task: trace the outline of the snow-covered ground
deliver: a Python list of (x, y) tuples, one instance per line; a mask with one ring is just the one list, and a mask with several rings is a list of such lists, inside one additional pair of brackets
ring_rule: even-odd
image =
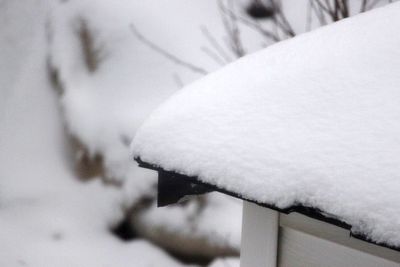
[(69, 161), (65, 135), (56, 95), (49, 83), (46, 71), (46, 49), (44, 26), (48, 3), (40, 1), (3, 1), (1, 11), (2, 25), (9, 26), (0, 28), (0, 36), (1, 65), (1, 85), (0, 163), (0, 266), (60, 266), (86, 266), (182, 266), (158, 248), (144, 240), (122, 242), (111, 234), (109, 228), (122, 216), (120, 193), (111, 187), (106, 187), (98, 180), (83, 184), (74, 177)]

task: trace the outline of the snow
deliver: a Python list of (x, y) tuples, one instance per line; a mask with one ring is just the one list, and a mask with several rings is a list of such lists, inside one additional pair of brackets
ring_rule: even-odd
[(44, 29), (45, 19), (52, 3), (44, 1), (2, 1), (1, 17), (5, 26), (0, 28), (0, 37), (10, 41), (0, 40), (1, 67), (8, 68), (6, 73), (0, 73), (0, 120), (0, 266), (55, 266), (59, 267), (68, 266), (96, 267), (101, 266), (162, 266), (175, 267), (183, 266), (160, 249), (146, 241), (139, 239), (124, 243), (111, 234), (110, 228), (122, 217), (122, 201), (120, 192), (111, 187), (107, 187), (98, 180), (86, 183), (79, 182), (72, 172), (69, 151), (55, 92), (49, 83), (46, 71), (46, 46)]
[(398, 29), (400, 25), (400, 3), (394, 3), (271, 46), (261, 51), (245, 57), (193, 83), (177, 93), (157, 109), (144, 123), (138, 131), (132, 143), (133, 155), (146, 162), (187, 175), (196, 176), (203, 181), (238, 194), (248, 199), (275, 205), (282, 208), (300, 204), (320, 209), (327, 214), (353, 226), (352, 232), (365, 235), (373, 241), (400, 247), (400, 166), (398, 160), (400, 149), (400, 90), (400, 57)]
[[(129, 148), (129, 142), (146, 116), (169, 96), (181, 88), (173, 78), (177, 75), (184, 84), (201, 76), (182, 67), (161, 56), (139, 41), (129, 28), (132, 24), (148, 39), (178, 57), (211, 71), (220, 67), (201, 51), (201, 47), (209, 44), (201, 32), (201, 26), (206, 26), (216, 39), (222, 39), (224, 32), (216, 2), (212, 0), (203, 1), (195, 0), (163, 0), (141, 1), (121, 0), (112, 4), (108, 1), (84, 0), (86, 1), (69, 1), (62, 4), (55, 5), (48, 19), (50, 35), (49, 53), (51, 66), (58, 70), (63, 89), (61, 100), (62, 113), (69, 134), (77, 138), (93, 156), (99, 154), (103, 156), (107, 179), (122, 182), (121, 193), (124, 205), (128, 209), (135, 205), (145, 197), (155, 197), (154, 186), (156, 182), (156, 173), (138, 167), (131, 159)], [(241, 208), (239, 203), (220, 198), (217, 202), (211, 200), (207, 202), (205, 211), (198, 215), (198, 220), (204, 224), (200, 226), (198, 222), (186, 219), (180, 222), (172, 218), (186, 218), (188, 212), (180, 207), (162, 210), (153, 208), (149, 211), (141, 211), (140, 225), (145, 225), (144, 232), (150, 231), (154, 227), (163, 227), (167, 229), (180, 227), (181, 231), (187, 234), (187, 238), (209, 238), (208, 242), (228, 245), (235, 251), (239, 251), (240, 237)], [(101, 58), (98, 69), (93, 72), (88, 71), (82, 58), (82, 49), (77, 33), (82, 20), (86, 22), (88, 29), (93, 33), (95, 46), (100, 49)], [(216, 209), (225, 209), (231, 211), (231, 219), (219, 218), (207, 213)], [(243, 32), (248, 38), (250, 44), (259, 42), (252, 42), (255, 34)], [(219, 225), (230, 222), (224, 231), (219, 229)], [(191, 232), (192, 228), (198, 228), (197, 232)], [(215, 207), (209, 206), (218, 203)]]
[[(163, 246), (170, 247), (173, 251), (176, 242), (171, 242), (172, 235), (178, 239), (186, 240), (186, 242), (180, 242), (180, 244), (184, 244), (184, 248), (180, 247), (179, 250), (189, 255), (198, 255), (206, 257), (212, 256), (217, 257), (221, 255), (238, 255), (239, 251), (241, 238), (240, 234), (241, 224), (242, 204), (240, 200), (229, 198), (217, 193), (213, 193), (202, 197), (196, 201), (189, 201), (184, 205), (172, 205), (161, 208), (157, 208), (155, 203), (148, 209), (142, 211), (132, 218), (135, 228), (141, 230), (140, 232), (150, 232), (146, 235), (152, 237), (154, 241), (160, 243), (167, 242)], [(204, 241), (208, 246), (201, 245)], [(164, 233), (164, 238), (161, 233)], [(165, 236), (170, 236), (168, 239)]]
[[(68, 128), (71, 133), (84, 143), (92, 154), (98, 153), (103, 155), (108, 176), (113, 179), (136, 180), (131, 172), (135, 171), (136, 165), (132, 163), (129, 157), (129, 143), (138, 127), (151, 111), (180, 87), (174, 80), (174, 76), (179, 78), (183, 83), (199, 78), (202, 74), (194, 73), (174, 63), (153, 51), (137, 39), (130, 29), (130, 25), (134, 25), (144, 36), (167, 51), (212, 72), (219, 67), (201, 51), (200, 47), (208, 44), (200, 30), (201, 25), (209, 28), (212, 34), (218, 37), (223, 36), (223, 28), (218, 13), (217, 4), (214, 0), (202, 1), (184, 1), (180, 0), (170, 1), (133, 1), (123, 0), (111, 6), (109, 1), (100, 1), (87, 0), (59, 5), (52, 14), (53, 36), (50, 56), (52, 63), (60, 72), (61, 80), (65, 89), (62, 102)], [(87, 71), (82, 60), (80, 44), (76, 34), (79, 20), (83, 18), (95, 36), (95, 40), (103, 55), (98, 70), (93, 73)], [(179, 10), (179, 16), (172, 15)], [(163, 19), (168, 15), (168, 20)]]
[(238, 267), (240, 266), (240, 262), (239, 259), (235, 258), (225, 258), (223, 259), (218, 259), (213, 262), (209, 267)]

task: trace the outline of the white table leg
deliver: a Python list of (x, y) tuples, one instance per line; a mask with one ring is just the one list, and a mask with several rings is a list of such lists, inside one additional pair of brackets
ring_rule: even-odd
[(279, 220), (279, 212), (266, 208), (257, 205), (243, 200), (243, 212), (242, 231), (241, 252), (240, 267), (276, 267), (277, 263)]

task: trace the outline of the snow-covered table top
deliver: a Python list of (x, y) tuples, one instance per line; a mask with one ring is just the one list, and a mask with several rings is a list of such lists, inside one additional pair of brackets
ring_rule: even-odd
[(134, 156), (147, 163), (182, 174), (196, 177), (201, 181), (239, 195), (243, 198), (284, 208), (297, 205), (315, 208), (327, 215), (351, 225), (353, 233), (363, 235), (375, 242), (399, 248), (400, 244), (400, 27), (400, 3), (395, 3), (279, 43), (259, 52), (243, 58), (181, 90), (155, 111), (139, 130), (132, 144)]

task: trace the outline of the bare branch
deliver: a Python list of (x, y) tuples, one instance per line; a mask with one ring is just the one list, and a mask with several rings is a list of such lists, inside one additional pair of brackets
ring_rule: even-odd
[(360, 11), (359, 12), (361, 13), (366, 11), (367, 4), (368, 0), (362, 0), (361, 6), (360, 7)]
[[(335, 16), (335, 14), (333, 10), (332, 11), (332, 7), (330, 7), (329, 2), (328, 0), (327, 4), (329, 5), (325, 6), (320, 0), (315, 0), (316, 4), (320, 9), (322, 11), (329, 15), (330, 17), (334, 18)], [(313, 0), (309, 0), (311, 1)]]
[(77, 29), (76, 34), (79, 40), (84, 62), (87, 69), (89, 73), (93, 73), (98, 69), (101, 62), (104, 58), (104, 47), (100, 45), (96, 42), (95, 36), (87, 21), (83, 18), (79, 18), (78, 22), (79, 24)]
[(312, 8), (321, 26), (322, 25), (326, 25), (327, 23), (324, 13), (324, 12), (320, 6), (315, 4), (313, 0), (309, 0), (312, 5)]
[(232, 60), (229, 55), (225, 53), (224, 49), (222, 47), (218, 42), (215, 37), (211, 34), (205, 26), (201, 26), (201, 30), (203, 34), (211, 45), (223, 59), (226, 63), (228, 63), (232, 61)]
[(379, 0), (373, 0), (375, 1), (371, 1), (367, 7), (366, 10), (369, 10), (374, 8), (378, 3), (379, 2), (381, 1)]
[(237, 19), (242, 23), (247, 26), (257, 31), (262, 35), (276, 42), (281, 40), (278, 36), (278, 35), (264, 28), (254, 20), (248, 19), (242, 16), (233, 14), (235, 12), (226, 7), (224, 7), (223, 11), (230, 16), (231, 16), (235, 15)]
[(312, 1), (308, 1), (307, 12), (307, 14), (306, 19), (307, 17), (306, 24), (306, 31), (310, 31), (312, 24), (312, 17), (313, 3)]
[(350, 13), (349, 14), (349, 9), (348, 0), (341, 0), (340, 3), (341, 8), (342, 18), (346, 18), (349, 17)]
[(228, 0), (230, 7), (225, 6), (222, 1), (223, 0), (219, 0), (218, 2), (223, 23), (226, 31), (228, 35), (228, 41), (229, 46), (234, 54), (238, 57), (242, 57), (245, 53), (240, 36), (240, 31), (238, 25), (238, 19), (235, 13), (236, 12), (233, 12), (227, 13), (226, 10), (233, 10), (234, 1)]
[(181, 59), (160, 47), (143, 36), (136, 28), (133, 24), (132, 25), (131, 23), (130, 28), (133, 34), (143, 43), (156, 52), (175, 63), (184, 67), (194, 72), (204, 75), (208, 73), (206, 70), (200, 67), (194, 65)]
[(181, 78), (180, 77), (177, 73), (174, 73), (173, 75), (173, 79), (179, 89), (183, 88), (184, 87), (184, 83), (183, 83)]
[(226, 62), (220, 58), (218, 54), (217, 54), (213, 51), (207, 47), (202, 45), (201, 50), (203, 52), (213, 60), (219, 65), (223, 66), (224, 65), (228, 63)]
[(270, 0), (271, 5), (275, 11), (276, 21), (277, 25), (281, 28), (282, 31), (290, 37), (294, 37), (296, 34), (288, 20), (282, 9), (281, 4), (278, 5), (275, 1), (276, 0)]

